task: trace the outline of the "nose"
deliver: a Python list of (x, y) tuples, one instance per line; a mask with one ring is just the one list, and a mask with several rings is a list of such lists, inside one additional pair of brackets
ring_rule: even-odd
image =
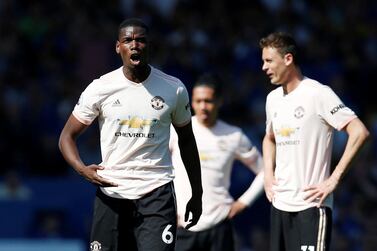
[(206, 103), (207, 102), (200, 102), (199, 105), (200, 110), (206, 110), (206, 106), (207, 108)]
[(263, 63), (262, 68), (263, 71), (267, 71), (267, 68), (266, 63)]
[(131, 43), (131, 48), (135, 48), (137, 44), (136, 40), (132, 40)]
[(131, 49), (138, 48), (139, 44), (136, 40), (137, 39), (133, 39), (130, 44), (130, 47)]

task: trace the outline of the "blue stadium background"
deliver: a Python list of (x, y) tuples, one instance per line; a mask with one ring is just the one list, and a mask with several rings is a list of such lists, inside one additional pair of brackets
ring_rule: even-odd
[[(372, 0), (344, 1), (257, 0), (253, 1), (241, 0), (223, 1), (155, 0), (76, 1), (72, 0), (44, 1), (0, 0), (0, 154), (2, 161), (0, 172), (0, 251), (30, 250), (47, 251), (87, 251), (92, 204), (95, 188), (80, 177), (64, 162), (57, 148), (58, 136), (80, 93), (93, 79), (120, 66), (121, 62), (114, 50), (118, 24), (125, 18), (134, 16), (143, 18), (151, 28), (153, 37), (152, 64), (158, 68), (181, 79), (190, 91), (195, 78), (205, 71), (218, 71), (226, 82), (226, 99), (221, 115), (224, 120), (242, 127), (259, 149), (264, 131), (264, 104), (266, 95), (272, 88), (261, 70), (261, 56), (257, 41), (271, 31), (282, 30), (292, 32), (302, 48), (304, 74), (331, 86), (349, 107), (355, 110), (371, 131), (372, 138), (354, 163), (335, 194), (334, 225), (332, 251), (364, 251), (375, 250), (377, 246), (377, 148), (376, 143), (377, 121), (377, 103), (372, 88), (376, 84), (377, 60), (377, 2)], [(269, 206), (262, 195), (256, 203), (235, 220), (238, 250), (247, 251), (266, 250), (268, 245), (269, 222)], [(87, 163), (100, 162), (97, 129), (95, 125), (80, 138), (80, 150), (83, 158)], [(232, 193), (237, 197), (254, 177), (237, 162), (232, 175)], [(334, 162), (339, 158), (345, 143), (345, 134), (338, 132), (335, 137)]]

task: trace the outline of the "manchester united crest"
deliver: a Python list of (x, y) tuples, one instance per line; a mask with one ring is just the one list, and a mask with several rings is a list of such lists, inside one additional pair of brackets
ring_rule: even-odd
[(93, 241), (90, 245), (90, 250), (93, 251), (101, 251), (101, 243), (97, 241)]
[(302, 118), (304, 116), (305, 112), (304, 108), (301, 106), (300, 106), (296, 108), (294, 112), (294, 116), (298, 119)]
[(158, 96), (156, 96), (151, 99), (151, 105), (154, 109), (159, 110), (160, 110), (164, 107), (165, 101), (162, 97)]

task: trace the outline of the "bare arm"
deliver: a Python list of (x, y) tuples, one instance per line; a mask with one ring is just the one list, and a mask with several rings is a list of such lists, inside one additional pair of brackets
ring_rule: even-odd
[(81, 175), (89, 181), (97, 185), (104, 186), (116, 186), (116, 185), (99, 176), (96, 171), (104, 168), (94, 164), (87, 166), (84, 164), (80, 157), (76, 142), (77, 137), (82, 133), (83, 133), (88, 126), (80, 122), (71, 114), (60, 135), (59, 142), (59, 148), (63, 156), (68, 163), (70, 165)]
[(328, 195), (334, 191), (338, 185), (341, 179), (349, 168), (351, 162), (360, 149), (363, 144), (368, 137), (369, 136), (369, 132), (361, 121), (357, 118), (346, 125), (344, 129), (348, 135), (347, 143), (343, 154), (340, 160), (329, 178), (323, 182), (314, 186), (309, 187), (304, 191), (309, 191), (308, 195), (305, 199), (311, 202), (317, 199), (319, 199), (318, 207), (322, 204)]
[(330, 177), (338, 181), (339, 182), (345, 173), (349, 166), (349, 165), (369, 135), (369, 131), (368, 131), (363, 123), (357, 118), (356, 118), (347, 125), (345, 129), (348, 135), (348, 140), (346, 145), (345, 150), (338, 164)]
[(265, 191), (267, 198), (271, 203), (272, 201), (274, 196), (273, 187), (276, 183), (275, 177), (274, 174), (275, 165), (276, 149), (275, 139), (273, 134), (266, 134), (263, 140), (263, 151), (264, 173), (264, 185)]
[(195, 138), (192, 129), (191, 121), (190, 123), (182, 127), (175, 127), (178, 137), (178, 143), (182, 160), (187, 172), (191, 187), (192, 191), (192, 196), (188, 203), (187, 202), (185, 217), (185, 221), (189, 220), (189, 213), (192, 212), (192, 218), (191, 223), (187, 224), (186, 229), (188, 229), (193, 226), (197, 223), (201, 215), (202, 211), (202, 197), (203, 189), (202, 191), (201, 170), (200, 161)]

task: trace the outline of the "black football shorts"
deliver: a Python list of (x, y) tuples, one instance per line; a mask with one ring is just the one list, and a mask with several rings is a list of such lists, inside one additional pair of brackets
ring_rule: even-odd
[(294, 212), (288, 212), (279, 210), (272, 206), (271, 207), (271, 238), (270, 243), (271, 247), (270, 251), (289, 251), (293, 250), (306, 251), (328, 251), (330, 244), (332, 225), (332, 213), (330, 208), (326, 207), (319, 207), (321, 208), (313, 207), (302, 211)]
[(133, 250), (144, 251), (173, 251), (175, 246), (176, 232), (176, 204), (174, 194), (174, 188), (171, 182), (156, 189), (139, 199), (133, 200), (112, 198), (106, 195), (99, 189), (97, 191), (94, 206), (94, 213), (91, 232), (90, 251), (129, 251)]

